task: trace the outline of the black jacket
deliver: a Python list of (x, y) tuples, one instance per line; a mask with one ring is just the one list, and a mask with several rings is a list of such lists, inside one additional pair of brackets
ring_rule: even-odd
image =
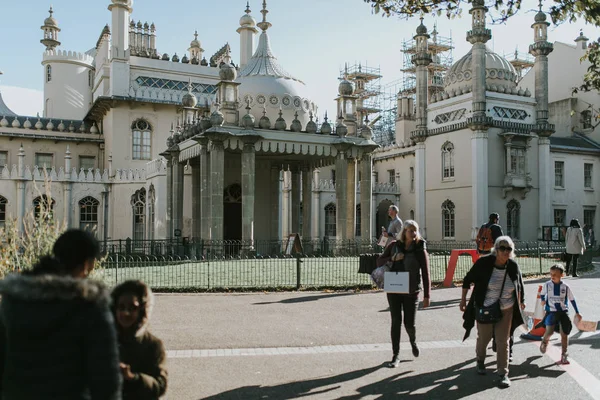
[(0, 397), (5, 400), (55, 399), (68, 400), (116, 400), (121, 398), (121, 383), (116, 334), (113, 320), (109, 307), (109, 295), (103, 284), (91, 280), (52, 275), (20, 275), (14, 274), (0, 281), (0, 292), (2, 299), (0, 306)]
[(424, 292), (424, 298), (429, 298), (431, 286), (429, 259), (426, 249), (426, 244), (425, 240), (421, 240), (417, 243), (413, 242), (409, 249), (404, 249), (404, 243), (397, 241), (387, 247), (381, 257), (386, 260), (391, 259), (392, 255), (398, 252), (404, 253), (404, 260), (393, 262), (390, 271), (404, 272), (403, 271), (409, 272), (409, 292), (412, 294), (419, 293), (422, 289)]
[[(480, 304), (484, 303), (489, 281), (492, 275), (496, 258), (493, 254), (478, 259), (466, 275), (463, 282), (463, 289), (468, 289), (474, 284), (473, 290), (469, 302), (463, 315), (465, 334), (463, 341), (469, 336), (471, 330), (475, 324), (475, 303)], [(521, 309), (520, 304), (524, 303), (524, 289), (522, 277), (518, 264), (510, 258), (507, 264), (507, 273), (515, 287), (515, 305), (513, 308), (513, 316), (512, 320), (511, 333), (518, 327), (523, 324), (525, 320)]]

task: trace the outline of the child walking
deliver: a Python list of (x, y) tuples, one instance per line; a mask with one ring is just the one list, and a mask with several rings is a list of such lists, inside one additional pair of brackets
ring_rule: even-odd
[(560, 264), (555, 264), (550, 268), (551, 280), (544, 284), (540, 295), (542, 304), (545, 308), (546, 314), (542, 322), (545, 326), (545, 331), (540, 348), (541, 354), (546, 353), (548, 342), (555, 330), (560, 329), (562, 350), (562, 354), (560, 364), (569, 364), (567, 349), (568, 347), (568, 337), (572, 328), (572, 324), (568, 314), (568, 301), (570, 301), (577, 316), (581, 317), (574, 296), (570, 287), (561, 279), (565, 271), (564, 267)]
[(166, 355), (162, 341), (154, 336), (147, 330), (152, 304), (152, 292), (143, 282), (136, 280), (130, 280), (123, 283), (114, 288), (111, 295), (112, 299), (112, 306), (117, 328), (120, 358), (120, 367), (124, 382), (123, 387), (123, 400), (144, 400), (148, 399), (157, 400), (166, 393), (167, 381), (167, 372), (165, 367)]

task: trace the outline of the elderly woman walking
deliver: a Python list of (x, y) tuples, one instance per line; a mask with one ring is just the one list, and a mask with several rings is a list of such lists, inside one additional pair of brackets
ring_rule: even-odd
[(430, 287), (429, 258), (427, 253), (425, 240), (420, 236), (418, 224), (412, 220), (406, 220), (396, 242), (387, 247), (381, 257), (385, 258), (390, 257), (392, 264), (390, 271), (409, 272), (409, 293), (405, 294), (393, 293), (387, 293), (387, 298), (389, 305), (392, 322), (391, 329), (391, 336), (393, 351), (393, 357), (388, 366), (392, 368), (398, 367), (400, 362), (399, 353), (400, 348), (401, 326), (403, 321), (411, 344), (413, 356), (418, 358), (420, 350), (416, 342), (416, 329), (415, 324), (416, 314), (419, 302), (419, 294), (422, 289), (424, 293), (423, 304), (424, 308), (428, 307), (430, 302)]
[[(512, 332), (525, 321), (522, 312), (525, 307), (522, 275), (519, 267), (514, 258), (514, 244), (510, 237), (502, 236), (497, 239), (490, 255), (479, 258), (464, 278), (460, 310), (464, 312), (463, 316), (466, 333), (463, 340), (469, 336), (470, 331), (477, 320), (477, 341), (476, 345), (477, 373), (481, 375), (486, 375), (485, 362), (487, 347), (494, 334), (497, 342), (497, 370), (500, 377), (499, 387), (509, 387), (511, 383), (508, 376), (509, 370), (509, 342)], [(471, 297), (467, 305), (467, 295), (472, 285), (474, 285)]]

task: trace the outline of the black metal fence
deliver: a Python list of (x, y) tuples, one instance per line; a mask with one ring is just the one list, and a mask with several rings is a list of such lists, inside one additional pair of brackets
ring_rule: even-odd
[[(290, 247), (286, 241), (273, 241), (246, 243), (239, 241), (203, 241), (196, 243), (192, 241), (146, 241), (137, 247), (131, 242), (114, 243), (109, 246), (103, 269), (97, 272), (106, 283), (112, 286), (129, 279), (140, 279), (148, 283), (154, 290), (163, 291), (254, 290), (309, 289), (338, 288), (372, 288), (372, 282), (369, 274), (358, 274), (362, 254), (382, 252), (375, 242), (318, 240), (303, 242), (301, 252), (286, 254)], [(551, 265), (559, 261), (565, 246), (549, 244), (545, 242), (516, 242), (516, 259), (525, 275), (547, 274)], [(442, 282), (445, 278), (452, 249), (474, 249), (473, 242), (428, 242), (432, 282)], [(457, 265), (453, 280), (460, 281), (472, 265), (471, 256), (460, 256)], [(588, 251), (580, 259), (579, 263), (582, 268), (591, 265), (592, 251)], [(152, 250), (159, 253), (152, 256)]]

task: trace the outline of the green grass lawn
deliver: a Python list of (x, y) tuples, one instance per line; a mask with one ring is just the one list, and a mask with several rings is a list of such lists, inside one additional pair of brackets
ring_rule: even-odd
[[(141, 279), (154, 289), (167, 290), (201, 290), (296, 288), (297, 283), (297, 259), (287, 258), (285, 259), (246, 259), (211, 261), (139, 261), (111, 263), (99, 272), (99, 277), (111, 286), (129, 279)], [(303, 258), (300, 267), (300, 284), (302, 288), (353, 287), (371, 285), (370, 275), (357, 273), (359, 266), (359, 257)], [(530, 257), (518, 257), (517, 260), (524, 275), (535, 275), (548, 272), (551, 265), (558, 261), (554, 259), (541, 259)], [(430, 259), (431, 281), (442, 282), (445, 277), (449, 256), (431, 254)], [(472, 266), (471, 257), (460, 255), (453, 280), (461, 280)]]

